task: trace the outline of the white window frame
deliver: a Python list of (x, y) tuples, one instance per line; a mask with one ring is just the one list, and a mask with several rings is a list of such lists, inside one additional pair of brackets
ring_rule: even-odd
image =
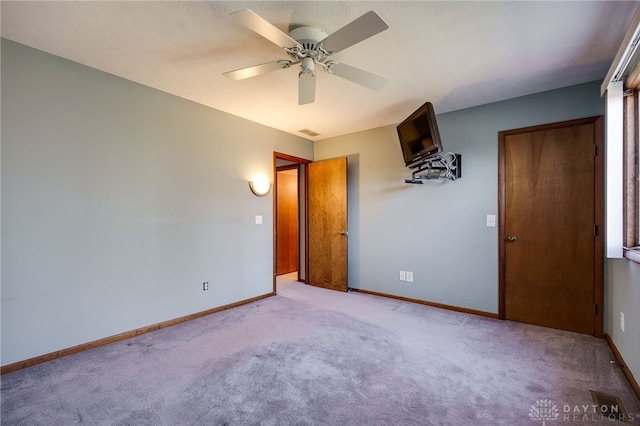
[[(606, 158), (605, 173), (606, 203), (605, 207), (606, 223), (606, 257), (611, 258), (625, 257), (640, 264), (640, 198), (639, 194), (640, 180), (640, 163), (635, 170), (626, 163), (628, 155), (638, 155), (639, 125), (638, 115), (640, 106), (637, 101), (632, 104), (633, 120), (625, 119), (625, 82), (632, 81), (631, 87), (635, 90), (640, 90), (640, 9), (635, 15), (630, 26), (601, 87), (601, 93), (606, 99)], [(627, 144), (632, 143), (632, 150)], [(627, 185), (631, 179), (632, 185)]]

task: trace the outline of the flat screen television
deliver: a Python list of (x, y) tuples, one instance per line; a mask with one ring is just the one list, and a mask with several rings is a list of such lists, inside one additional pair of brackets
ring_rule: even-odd
[(433, 106), (430, 102), (427, 102), (418, 109), (396, 127), (406, 167), (411, 167), (416, 166), (426, 159), (442, 152), (442, 145), (439, 133)]

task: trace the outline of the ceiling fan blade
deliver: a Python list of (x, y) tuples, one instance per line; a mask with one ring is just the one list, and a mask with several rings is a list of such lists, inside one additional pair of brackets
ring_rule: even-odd
[(314, 73), (310, 74), (301, 73), (299, 77), (299, 97), (298, 104), (301, 105), (312, 103), (315, 101), (316, 82), (316, 78)]
[(281, 47), (294, 47), (299, 44), (293, 39), (269, 22), (251, 10), (249, 8), (230, 13), (230, 17), (236, 21)]
[(351, 66), (333, 61), (328, 63), (326, 69), (330, 73), (376, 91), (382, 90), (389, 80), (385, 77)]
[(323, 48), (329, 52), (334, 53), (343, 50), (379, 33), (389, 28), (386, 22), (374, 11), (370, 11), (333, 33), (320, 42)]
[(287, 68), (291, 65), (291, 61), (285, 60), (279, 60), (270, 62), (245, 68), (240, 69), (223, 73), (223, 75), (233, 80), (239, 80), (252, 77), (263, 74), (280, 69)]

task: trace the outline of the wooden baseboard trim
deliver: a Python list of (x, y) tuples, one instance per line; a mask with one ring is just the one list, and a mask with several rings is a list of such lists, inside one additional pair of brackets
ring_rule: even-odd
[(0, 367), (0, 375), (6, 374), (53, 360), (88, 350), (120, 341), (168, 327), (203, 317), (240, 306), (258, 301), (276, 295), (275, 291), (266, 294), (226, 305), (195, 313), (159, 323), (104, 338), (71, 347)]
[(634, 377), (631, 371), (626, 364), (622, 356), (615, 345), (610, 335), (604, 332), (604, 338), (612, 351), (617, 363), (621, 368), (627, 380), (628, 381), (637, 397), (640, 399), (640, 386)]
[(383, 297), (424, 305), (463, 313), (481, 316), (495, 319), (499, 319), (498, 314), (482, 311), (459, 307), (416, 299), (399, 296), (367, 290), (355, 288), (349, 289), (353, 291)]

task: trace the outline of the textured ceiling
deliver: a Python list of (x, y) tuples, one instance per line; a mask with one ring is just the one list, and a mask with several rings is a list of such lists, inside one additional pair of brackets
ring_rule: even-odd
[[(425, 101), (434, 102), (436, 114), (589, 81), (603, 79), (639, 3), (602, 1), (430, 2), (423, 1), (331, 2), (320, 1), (200, 2), (165, 1), (119, 2), (56, 2), (1, 1), (1, 33), (3, 37), (265, 125), (311, 139), (321, 139), (400, 122)], [(335, 55), (333, 59), (388, 77), (391, 82), (379, 93), (318, 70), (316, 103), (301, 106), (297, 104), (297, 66), (234, 82), (222, 76), (224, 72), (288, 57), (279, 47), (230, 19), (228, 13), (245, 8), (251, 9), (285, 32), (296, 26), (315, 26), (330, 34), (370, 10), (374, 10), (389, 24), (389, 29)], [(299, 133), (300, 129), (310, 129), (320, 134), (313, 138)]]

